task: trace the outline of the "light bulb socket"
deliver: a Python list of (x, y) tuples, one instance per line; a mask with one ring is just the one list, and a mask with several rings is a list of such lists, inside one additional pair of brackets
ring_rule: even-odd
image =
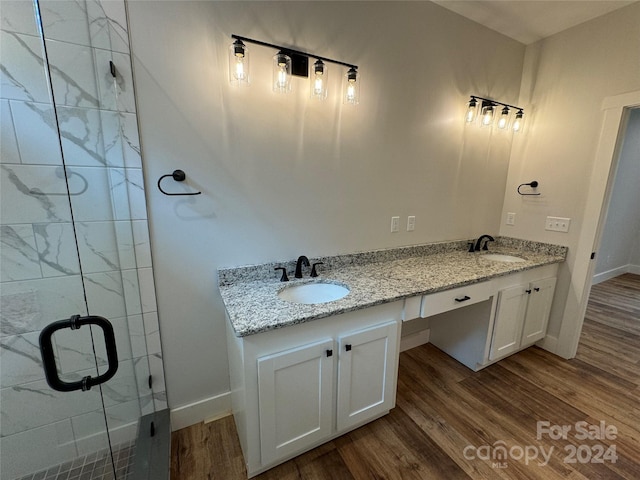
[(276, 55), (276, 61), (279, 66), (286, 66), (288, 59), (290, 62), (290, 57), (285, 53), (281, 51), (277, 54)]
[(352, 67), (348, 70), (347, 75), (347, 80), (350, 82), (356, 82), (357, 80), (357, 70), (353, 67)]
[(509, 107), (505, 106), (504, 106), (501, 113), (503, 115), (508, 115), (509, 113)]
[(476, 98), (472, 96), (470, 101), (469, 102), (468, 107), (472, 108), (477, 106), (477, 100)]
[(237, 57), (244, 57), (245, 55), (245, 48), (246, 48), (244, 44), (241, 40), (236, 40), (233, 44), (234, 55)]
[(323, 75), (325, 70), (325, 66), (323, 61), (319, 60), (317, 60), (314, 64), (314, 74), (319, 75)]
[(518, 119), (522, 119), (524, 114), (522, 110), (519, 110), (516, 114), (516, 118)]

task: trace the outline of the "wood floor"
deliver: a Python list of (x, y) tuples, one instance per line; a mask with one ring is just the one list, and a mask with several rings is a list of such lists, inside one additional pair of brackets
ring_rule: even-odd
[[(577, 356), (569, 362), (536, 347), (529, 348), (475, 374), (431, 345), (418, 347), (401, 354), (396, 408), (388, 415), (256, 477), (261, 480), (328, 479), (334, 480), (479, 479), (640, 479), (640, 275), (625, 275), (594, 287)], [(246, 479), (246, 474), (232, 416), (206, 425), (200, 424), (173, 433), (171, 480)], [(552, 431), (565, 426), (572, 428), (564, 438), (552, 438), (547, 429), (537, 438), (537, 421), (547, 422)], [(507, 454), (504, 460), (494, 458), (500, 446), (506, 446)], [(601, 438), (581, 439), (585, 429)], [(521, 455), (525, 451), (539, 457), (528, 461)]]

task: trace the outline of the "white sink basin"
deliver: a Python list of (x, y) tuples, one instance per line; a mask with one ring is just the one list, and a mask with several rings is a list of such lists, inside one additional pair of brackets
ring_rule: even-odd
[(298, 285), (295, 285), (285, 288), (277, 294), (280, 299), (294, 303), (307, 304), (314, 304), (325, 303), (341, 299), (347, 295), (350, 290), (344, 286), (339, 284), (324, 282), (315, 282)]
[(503, 262), (514, 263), (523, 262), (526, 260), (519, 257), (510, 255), (500, 254), (484, 254), (481, 258), (494, 261)]

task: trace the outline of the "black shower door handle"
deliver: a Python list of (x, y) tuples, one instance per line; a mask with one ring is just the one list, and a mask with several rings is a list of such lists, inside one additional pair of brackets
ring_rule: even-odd
[[(106, 318), (98, 316), (87, 316), (73, 315), (67, 320), (62, 320), (51, 323), (42, 330), (39, 337), (40, 348), (47, 382), (52, 389), (59, 391), (68, 392), (78, 390), (86, 391), (92, 387), (108, 381), (116, 374), (118, 367), (118, 360), (113, 326)], [(58, 375), (52, 340), (53, 334), (59, 330), (69, 328), (73, 330), (79, 329), (82, 325), (96, 325), (103, 330), (107, 355), (108, 368), (105, 373), (94, 378), (86, 375), (82, 380), (74, 382), (63, 382)]]

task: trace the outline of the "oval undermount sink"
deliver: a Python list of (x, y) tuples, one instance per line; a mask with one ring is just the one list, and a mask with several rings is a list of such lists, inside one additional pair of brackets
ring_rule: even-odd
[(294, 303), (307, 304), (315, 304), (331, 302), (338, 300), (346, 296), (350, 291), (347, 287), (338, 284), (325, 282), (315, 282), (298, 285), (293, 285), (285, 288), (277, 293), (280, 299)]
[(512, 263), (524, 262), (525, 259), (515, 256), (503, 254), (487, 254), (480, 257), (481, 258), (494, 261)]

